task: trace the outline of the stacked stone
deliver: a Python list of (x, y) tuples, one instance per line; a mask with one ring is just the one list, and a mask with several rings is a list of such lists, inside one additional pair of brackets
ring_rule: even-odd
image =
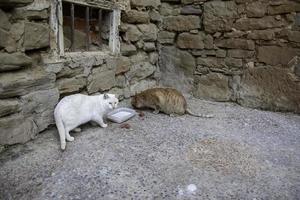
[(154, 0), (150, 1), (146, 0), (131, 0), (131, 10), (122, 13), (122, 23), (120, 29), (122, 41), (121, 46), (121, 52), (123, 56), (120, 61), (120, 69), (117, 69), (117, 78), (119, 81), (119, 86), (125, 87), (123, 86), (129, 85), (128, 89), (125, 89), (125, 96), (129, 96), (148, 88), (152, 87), (156, 85), (158, 76), (157, 74), (158, 70), (157, 68), (158, 56), (156, 44), (158, 28), (157, 25), (160, 21), (160, 15), (158, 12), (158, 8), (160, 5), (160, 0)]
[[(62, 96), (80, 92), (90, 94), (107, 91), (113, 93), (118, 94), (121, 99), (125, 97), (127, 98), (142, 90), (155, 86), (158, 78), (155, 72), (159, 71), (157, 68), (158, 54), (156, 49), (157, 29), (156, 23), (160, 20), (154, 17), (159, 17), (157, 9), (160, 4), (160, 1), (131, 1), (131, 9), (123, 12), (121, 18), (121, 25), (119, 26), (121, 45), (121, 56), (113, 57), (106, 55), (85, 53), (81, 55), (67, 57), (61, 64), (51, 64), (46, 68), (50, 71), (56, 69), (57, 77), (57, 86)], [(157, 16), (152, 16), (154, 12)]]
[[(160, 68), (162, 75), (162, 82), (166, 85), (188, 90), (192, 89), (195, 96), (201, 98), (219, 101), (234, 101), (246, 106), (267, 109), (300, 112), (299, 60), (300, 52), (300, 36), (299, 27), (300, 5), (299, 1), (291, 0), (268, 1), (264, 0), (233, 0), (229, 1), (207, 0), (161, 0), (160, 13), (162, 17), (162, 22), (158, 36), (160, 56)], [(178, 74), (182, 79), (178, 82)]]
[(59, 98), (59, 93), (55, 85), (55, 74), (44, 71), (39, 62), (39, 56), (38, 52), (45, 50), (49, 47), (49, 30), (48, 19), (49, 3), (46, 1), (39, 1), (35, 3), (31, 0), (10, 0), (10, 1), (0, 1), (0, 144), (11, 144), (25, 142), (34, 137), (39, 132), (43, 131), (51, 124), (53, 124), (53, 109)]
[(50, 16), (50, 0), (11, 0), (0, 2), (0, 124), (0, 145), (23, 143), (33, 138), (40, 132), (46, 129), (49, 125), (54, 124), (53, 115), (54, 108), (59, 99), (67, 95), (78, 93), (88, 94), (92, 95), (97, 93), (108, 92), (118, 94), (121, 98), (128, 97), (144, 89), (155, 86), (157, 82), (157, 70), (158, 54), (156, 48), (157, 33), (158, 29), (156, 25), (160, 19), (158, 12), (159, 1), (143, 1), (137, 0), (131, 2), (132, 9), (122, 13), (122, 23), (120, 27), (121, 55), (110, 55), (108, 51), (98, 52), (85, 52), (67, 55), (58, 59), (52, 57), (49, 38), (50, 26), (49, 22)]

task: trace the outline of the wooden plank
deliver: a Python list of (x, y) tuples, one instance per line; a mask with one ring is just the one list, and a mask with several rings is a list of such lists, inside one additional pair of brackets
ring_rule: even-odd
[(86, 48), (87, 52), (89, 50), (90, 42), (90, 32), (89, 17), (89, 7), (86, 7), (85, 18), (85, 24), (86, 22), (85, 26), (86, 25), (85, 29), (86, 35)]
[(129, 3), (117, 3), (113, 2), (110, 0), (64, 0), (64, 1), (77, 4), (81, 4), (80, 5), (92, 7), (105, 9), (108, 10), (119, 9), (123, 10), (127, 9)]
[(120, 26), (121, 10), (119, 9), (115, 9), (111, 12), (110, 17), (110, 31), (109, 46), (110, 50), (114, 53), (112, 54), (119, 54), (120, 50), (119, 32), (118, 30), (119, 24)]
[(58, 19), (56, 13), (57, 6), (58, 2), (52, 1), (51, 1), (50, 18), (50, 46), (51, 50), (53, 53), (53, 57), (57, 58), (58, 56), (59, 58), (58, 51), (58, 22), (57, 24)]
[(58, 33), (58, 44), (59, 54), (60, 56), (64, 56), (64, 41), (63, 24), (63, 16), (62, 1), (58, 1), (57, 11), (58, 15), (58, 28), (59, 26)]
[(98, 14), (98, 24), (99, 38), (99, 47), (101, 47), (103, 42), (102, 39), (102, 34), (101, 36), (102, 28), (102, 9), (99, 9)]
[(71, 51), (74, 51), (75, 45), (74, 45), (75, 29), (74, 10), (74, 5), (75, 4), (71, 3)]

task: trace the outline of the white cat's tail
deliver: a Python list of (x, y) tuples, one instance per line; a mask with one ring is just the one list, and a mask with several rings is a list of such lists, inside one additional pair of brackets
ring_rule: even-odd
[(190, 109), (186, 109), (186, 113), (192, 116), (206, 118), (212, 118), (215, 116), (213, 115), (209, 115), (201, 114), (197, 114), (193, 113)]
[(65, 130), (63, 122), (60, 115), (56, 112), (54, 112), (54, 116), (56, 124), (59, 134), (60, 138), (61, 148), (63, 150), (65, 150), (66, 146)]

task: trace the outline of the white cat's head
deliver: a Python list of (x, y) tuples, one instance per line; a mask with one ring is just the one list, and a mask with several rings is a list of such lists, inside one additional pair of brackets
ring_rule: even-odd
[(119, 101), (117, 97), (113, 94), (105, 94), (107, 93), (103, 94), (103, 99), (106, 105), (109, 109), (113, 109), (117, 108)]

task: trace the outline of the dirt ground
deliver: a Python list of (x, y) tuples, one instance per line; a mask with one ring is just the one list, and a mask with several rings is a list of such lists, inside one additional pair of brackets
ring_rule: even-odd
[(189, 105), (195, 113), (215, 114), (214, 118), (206, 119), (189, 116), (172, 117), (162, 114), (156, 115), (146, 111), (144, 117), (137, 116), (127, 122), (131, 129), (121, 128), (119, 124), (110, 123), (107, 129), (89, 125), (84, 125), (82, 133), (74, 133), (75, 141), (67, 144), (67, 149), (63, 153), (59, 148), (58, 134), (55, 127), (39, 135), (37, 139), (22, 145), (16, 145), (9, 148), (0, 154), (0, 199), (38, 199), (42, 200), (53, 199), (126, 199), (253, 199), (300, 199), (300, 116), (289, 113), (278, 113), (255, 110), (228, 103), (217, 103), (192, 99), (188, 99)]

